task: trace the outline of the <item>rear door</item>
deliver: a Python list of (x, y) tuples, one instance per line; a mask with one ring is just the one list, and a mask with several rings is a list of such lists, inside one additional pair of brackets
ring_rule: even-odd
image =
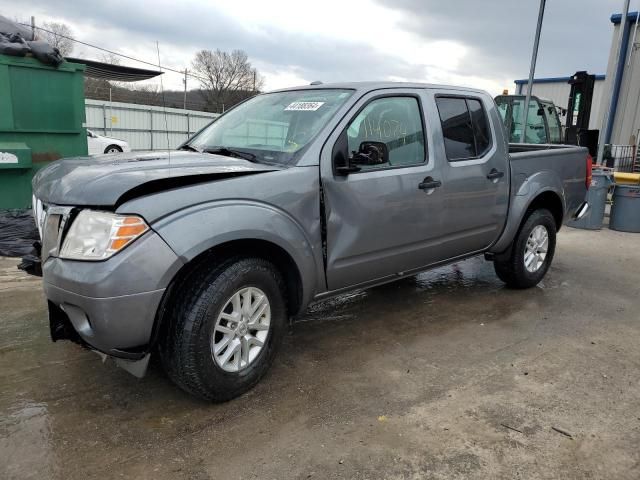
[(495, 241), (502, 231), (506, 220), (509, 198), (509, 164), (503, 128), (495, 129), (490, 126), (502, 124), (493, 100), (489, 96), (478, 94), (461, 95), (456, 91), (433, 91), (437, 123), (443, 141), (435, 147), (435, 154), (442, 158), (442, 183), (441, 192), (444, 210), (440, 227), (442, 236), (439, 255), (444, 259), (460, 256), (485, 249)]
[[(368, 93), (359, 100), (328, 139), (321, 156), (321, 174), (326, 224), (326, 267), (328, 287), (333, 290), (370, 281), (430, 264), (437, 255), (436, 249), (432, 248), (437, 239), (443, 206), (438, 169), (434, 160), (430, 158), (428, 145), (429, 127), (424, 118), (424, 89), (385, 89)], [(345, 175), (336, 173), (332, 152), (341, 135), (346, 132), (349, 152), (356, 151), (363, 142), (384, 142), (389, 150), (389, 161), (383, 164), (362, 166), (360, 171)]]

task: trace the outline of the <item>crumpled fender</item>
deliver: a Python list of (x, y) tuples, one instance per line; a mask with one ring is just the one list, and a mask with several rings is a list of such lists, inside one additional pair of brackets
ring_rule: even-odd
[(216, 246), (235, 240), (249, 240), (253, 239), (267, 241), (278, 246), (288, 253), (297, 266), (302, 282), (303, 294), (302, 305), (307, 305), (316, 289), (317, 271), (323, 267), (316, 264), (312, 243), (306, 236), (304, 230), (295, 219), (279, 208), (261, 202), (242, 200), (223, 200), (192, 206), (173, 213), (153, 224), (153, 228), (184, 262), (188, 262), (204, 252)]

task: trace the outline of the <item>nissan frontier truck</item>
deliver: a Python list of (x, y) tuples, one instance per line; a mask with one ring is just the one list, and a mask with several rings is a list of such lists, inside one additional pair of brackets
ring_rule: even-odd
[(242, 394), (258, 382), (270, 366), (288, 328), (288, 322), (315, 302), (356, 289), (363, 289), (480, 254), (494, 263), (496, 275), (510, 288), (532, 288), (545, 276), (554, 256), (557, 232), (565, 222), (586, 213), (585, 194), (590, 184), (591, 162), (586, 148), (571, 146), (510, 144), (492, 96), (477, 89), (410, 83), (343, 83), (291, 88), (258, 95), (230, 109), (174, 151), (135, 152), (60, 160), (39, 171), (33, 180), (34, 208), (42, 237), (41, 259), (53, 341), (68, 339), (116, 360), (119, 365), (141, 377), (152, 355), (158, 355), (169, 377), (185, 391), (211, 401), (224, 401)]

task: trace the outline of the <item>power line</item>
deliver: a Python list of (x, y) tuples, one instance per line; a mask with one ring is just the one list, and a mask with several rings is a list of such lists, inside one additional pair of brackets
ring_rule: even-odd
[[(40, 30), (72, 41), (88, 47), (93, 48), (114, 55), (134, 61), (155, 67), (158, 67), (158, 64), (150, 62), (133, 57), (92, 44), (67, 36), (52, 31), (44, 28), (29, 24), (19, 22), (15, 22), (21, 25)], [(165, 66), (163, 69), (184, 75), (187, 75), (202, 81), (206, 81), (205, 78), (180, 70), (170, 68)]]

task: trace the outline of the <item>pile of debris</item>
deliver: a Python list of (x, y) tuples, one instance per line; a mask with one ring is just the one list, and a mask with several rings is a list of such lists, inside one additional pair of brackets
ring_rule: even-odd
[(57, 67), (64, 61), (64, 57), (60, 54), (59, 50), (45, 41), (35, 39), (32, 31), (5, 17), (0, 14), (0, 54), (23, 57), (28, 55), (32, 56), (45, 64)]

